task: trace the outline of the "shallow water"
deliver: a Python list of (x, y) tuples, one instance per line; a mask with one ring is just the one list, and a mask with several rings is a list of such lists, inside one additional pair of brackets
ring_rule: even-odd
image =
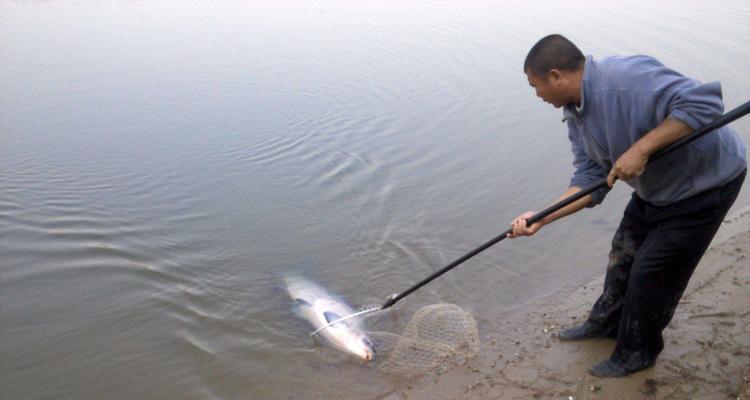
[[(701, 81), (721, 80), (727, 110), (747, 100), (750, 87), (744, 66), (750, 65), (750, 14), (742, 2), (566, 2), (561, 4), (494, 2), (336, 2), (16, 2), (0, 2), (0, 357), (0, 388), (7, 399), (114, 399), (215, 398), (219, 399), (374, 398), (393, 389), (400, 380), (311, 343), (307, 324), (293, 315), (279, 276), (300, 273), (359, 305), (383, 301), (507, 228), (509, 221), (526, 209), (541, 209), (565, 189), (573, 167), (561, 114), (535, 97), (520, 69), (527, 51), (542, 35), (560, 31), (594, 56), (646, 53)], [(494, 323), (493, 315), (562, 288), (571, 288), (603, 272), (609, 242), (630, 191), (620, 184), (601, 206), (550, 226), (532, 239), (503, 242), (403, 300), (389, 315), (391, 326), (402, 327), (416, 308), (440, 301), (456, 303), (474, 313), (481, 331)], [(750, 144), (750, 119), (733, 124)], [(750, 203), (747, 187), (736, 206)]]

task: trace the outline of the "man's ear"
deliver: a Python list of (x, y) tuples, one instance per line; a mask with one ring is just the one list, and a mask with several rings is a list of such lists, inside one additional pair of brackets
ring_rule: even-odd
[(560, 70), (556, 69), (551, 69), (548, 73), (547, 77), (549, 82), (553, 84), (555, 83), (559, 83), (563, 77), (563, 75)]

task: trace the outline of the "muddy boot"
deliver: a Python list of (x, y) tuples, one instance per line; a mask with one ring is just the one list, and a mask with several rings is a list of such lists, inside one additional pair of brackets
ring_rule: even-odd
[(602, 329), (599, 325), (595, 324), (588, 320), (582, 324), (560, 331), (558, 335), (559, 340), (564, 341), (573, 341), (590, 339), (592, 338), (609, 337)]
[(638, 371), (631, 371), (627, 369), (619, 363), (615, 362), (610, 359), (607, 359), (593, 366), (589, 370), (589, 374), (597, 377), (608, 378), (614, 378), (627, 376)]

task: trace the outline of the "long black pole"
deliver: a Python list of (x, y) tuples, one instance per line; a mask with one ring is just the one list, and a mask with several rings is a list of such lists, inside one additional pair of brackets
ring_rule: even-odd
[[(663, 157), (678, 148), (737, 119), (750, 113), (750, 100), (722, 116), (669, 146), (655, 153), (649, 159), (649, 163)], [(506, 238), (513, 230), (509, 229), (457, 259), (401, 293), (390, 297), (380, 308), (384, 309), (390, 307), (405, 297), (433, 280), (483, 251)], [(564, 199), (527, 219), (527, 224), (531, 225), (540, 221), (547, 216), (608, 185), (606, 178)]]

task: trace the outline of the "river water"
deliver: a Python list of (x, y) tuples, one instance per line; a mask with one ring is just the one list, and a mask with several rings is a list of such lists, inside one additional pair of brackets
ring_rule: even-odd
[[(309, 327), (292, 313), (280, 276), (299, 273), (344, 297), (354, 306), (385, 300), (507, 228), (516, 214), (545, 206), (567, 188), (572, 159), (560, 112), (537, 99), (521, 71), (529, 47), (547, 33), (563, 33), (594, 57), (640, 53), (651, 54), (679, 71), (705, 81), (721, 80), (727, 110), (745, 101), (750, 90), (750, 13), (743, 1), (521, 2), (374, 1), (120, 2), (106, 1), (0, 2), (0, 385), (0, 397), (10, 399), (249, 399), (376, 398), (402, 383), (399, 378), (317, 346), (308, 338)], [(609, 242), (631, 190), (619, 183), (604, 204), (545, 228), (535, 238), (505, 241), (411, 295), (390, 311), (390, 319), (404, 322), (420, 306), (443, 301), (457, 303), (474, 314), (483, 337), (491, 337), (497, 314), (545, 295), (575, 287), (604, 271)], [(750, 144), (750, 119), (733, 124)], [(736, 207), (750, 203), (746, 188)]]

